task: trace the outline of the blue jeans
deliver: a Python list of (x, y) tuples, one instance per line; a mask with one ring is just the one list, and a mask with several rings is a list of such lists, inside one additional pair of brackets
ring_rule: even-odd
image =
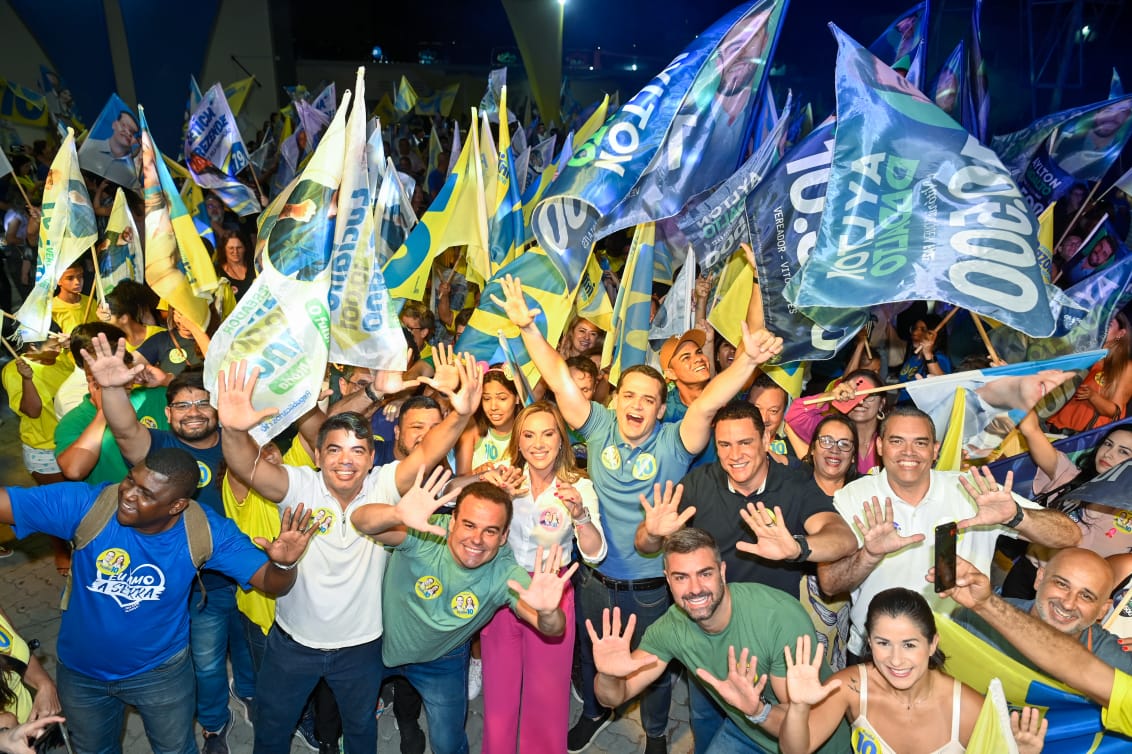
[[(595, 669), (591, 644), (585, 629), (585, 622), (588, 618), (597, 629), (601, 626), (603, 609), (620, 607), (623, 621), (628, 619), (629, 613), (637, 616), (636, 629), (630, 645), (635, 650), (646, 629), (663, 615), (672, 602), (666, 585), (654, 589), (633, 591), (626, 589), (608, 587), (596, 579), (590, 569), (583, 566), (575, 573), (576, 618), (581, 649), (583, 715), (593, 719), (600, 716), (603, 710), (594, 693)], [(676, 672), (672, 665), (643, 693), (640, 707), (643, 726), (647, 736), (656, 738), (665, 735), (669, 717), (672, 689)]]
[(77, 754), (120, 754), (125, 705), (133, 705), (141, 715), (148, 740), (154, 754), (194, 754), (198, 751), (193, 730), (194, 684), (190, 649), (186, 647), (161, 665), (132, 677), (116, 681), (104, 681), (88, 676), (58, 663), (56, 675), (59, 697), (65, 713), (73, 747)]
[(465, 729), (467, 710), (467, 670), (471, 644), (465, 643), (442, 657), (430, 662), (405, 665), (391, 668), (387, 671), (389, 675), (403, 675), (422, 697), (425, 710), (431, 751), (435, 754), (467, 754), (469, 747)]
[(275, 624), (268, 635), (263, 662), (257, 679), (255, 741), (255, 754), (288, 754), (291, 749), (291, 738), (307, 700), (320, 678), (324, 678), (334, 694), (341, 715), (346, 751), (350, 754), (375, 754), (377, 747), (377, 727), (374, 713), (385, 672), (381, 657), (381, 639), (354, 646), (335, 649), (316, 649), (299, 644)]
[(233, 671), (238, 693), (242, 696), (254, 696), (255, 676), (245, 635), (235, 601), (235, 591), (238, 587), (233, 582), (220, 586), (208, 586), (205, 605), (200, 608), (201, 596), (198, 588), (194, 588), (190, 597), (190, 640), (195, 671), (197, 704), (196, 709), (198, 722), (205, 731), (219, 732), (229, 721), (227, 657), (231, 647)]
[(700, 684), (692, 677), (690, 670), (687, 682), (690, 725), (693, 734), (694, 754), (705, 754), (719, 729), (727, 719), (725, 715), (713, 698), (701, 688)]
[[(770, 754), (751, 739), (730, 719), (725, 717), (705, 749), (703, 754)], [(697, 739), (696, 752), (700, 751)]]

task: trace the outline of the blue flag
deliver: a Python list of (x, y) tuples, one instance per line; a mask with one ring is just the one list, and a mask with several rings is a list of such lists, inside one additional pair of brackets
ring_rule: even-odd
[(184, 141), (184, 154), (188, 168), (197, 184), (216, 193), (227, 206), (241, 217), (259, 213), (262, 209), (254, 191), (238, 180), (237, 175), (248, 166), (249, 156), (221, 85), (217, 83), (204, 93), (189, 118)]
[(869, 47), (869, 51), (896, 71), (903, 74), (911, 84), (922, 91), (924, 90), (924, 69), (926, 58), (930, 9), (928, 0), (923, 0), (896, 19)]
[(1089, 112), (1065, 122), (1053, 136), (1050, 154), (1064, 170), (1082, 181), (1099, 181), (1118, 157), (1132, 135), (1132, 95), (1126, 95), (1119, 98), (1099, 103)]
[(837, 130), (824, 210), (814, 249), (785, 290), (786, 298), (797, 307), (824, 306), (852, 309), (889, 302), (930, 299), (949, 302), (1042, 338), (1056, 329), (1048, 294), (1037, 258), (1037, 226), (1013, 181), (997, 157), (896, 73), (835, 28), (839, 44), (837, 71)]
[(968, 61), (965, 43), (960, 41), (949, 56), (938, 73), (931, 91), (931, 99), (941, 109), (962, 125), (970, 133), (977, 134), (978, 128), (977, 116), (974, 107), (968, 72)]
[(645, 363), (650, 350), (648, 335), (649, 330), (653, 275), (653, 250), (655, 238), (655, 224), (648, 223), (637, 227), (622, 275), (622, 284), (618, 290), (613, 310), (613, 329), (605, 341), (602, 357), (602, 364), (610, 366), (609, 380), (612, 385), (618, 384), (621, 374), (629, 367)]
[(972, 101), (977, 129), (972, 131), (981, 143), (987, 144), (990, 136), (988, 125), (990, 100), (987, 67), (982, 52), (981, 27), (981, 12), (983, 0), (976, 0), (972, 12), (972, 41), (970, 61), (970, 79), (972, 87)]
[(565, 170), (561, 171), (531, 216), (534, 234), (572, 289), (580, 279), (593, 241), (618, 229), (675, 215), (689, 198), (729, 176), (743, 159), (742, 151), (754, 121), (753, 104), (758, 103), (785, 8), (786, 0), (755, 0), (733, 10), (699, 36), (585, 143), (576, 148)]

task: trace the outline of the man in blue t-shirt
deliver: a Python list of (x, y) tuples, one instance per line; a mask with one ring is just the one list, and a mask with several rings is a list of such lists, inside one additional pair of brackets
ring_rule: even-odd
[[(221, 516), (225, 515), (220, 493), (223, 456), (217, 410), (212, 406), (200, 370), (186, 370), (172, 380), (166, 390), (168, 431), (148, 428), (140, 422), (127, 392), (145, 367), (125, 365), (125, 340), (120, 340), (117, 348), (111, 348), (105, 335), (99, 334), (90, 342), (94, 354), (83, 351), (84, 360), (91, 374), (101, 387), (103, 412), (124, 459), (130, 465), (136, 464), (155, 448), (176, 448), (189, 453), (197, 463), (200, 475), (195, 498), (203, 506)], [(210, 752), (226, 753), (227, 749), (207, 739), (226, 736), (229, 725), (227, 655), (231, 647), (235, 691), (242, 698), (252, 698), (255, 692), (255, 675), (246, 639), (242, 632), (229, 630), (230, 626), (238, 626), (235, 597), (236, 583), (224, 575), (210, 571), (203, 574), (201, 583), (208, 596), (207, 601), (193, 595), (191, 642), (197, 689), (197, 716)]]
[[(662, 616), (671, 603), (659, 556), (642, 556), (634, 547), (635, 530), (644, 518), (640, 500), (652, 496), (654, 485), (683, 478), (695, 456), (708, 446), (713, 415), (738, 393), (757, 369), (781, 352), (783, 342), (764, 329), (751, 333), (743, 323), (743, 344), (731, 366), (709, 382), (702, 392), (688, 405), (683, 421), (660, 424), (666, 410), (667, 385), (662, 375), (650, 366), (636, 365), (621, 372), (612, 410), (586, 399), (571, 377), (568, 365), (539, 331), (535, 318), (539, 311), (528, 309), (519, 280), (507, 276), (501, 286), (506, 300), (493, 299), (520, 330), (526, 350), (548, 386), (554, 393), (565, 421), (587, 440), (588, 470), (601, 502), (601, 514), (609, 549), (600, 569), (580, 568), (576, 586), (576, 619), (582, 627), (586, 619), (599, 620), (604, 608), (620, 607), (622, 611), (634, 614), (641, 630)], [(590, 643), (581, 640), (583, 715), (567, 737), (568, 752), (581, 751), (612, 718), (611, 710), (601, 708), (593, 692), (595, 670)], [(665, 739), (674, 673), (664, 673), (642, 698), (641, 712), (648, 753), (668, 751)]]
[[(150, 743), (155, 752), (197, 752), (193, 731), (193, 672), (189, 648), (189, 596), (196, 574), (182, 517), (200, 477), (197, 463), (184, 451), (158, 448), (134, 466), (116, 489), (117, 511), (91, 541), (73, 554), (72, 573), (74, 588), (59, 629), (57, 678), (59, 694), (77, 751), (107, 751), (119, 748), (125, 705), (134, 705), (142, 716)], [(271, 542), (260, 538), (261, 551), (230, 521), (205, 508), (213, 548), (205, 565), (230, 577), (246, 589), (252, 587), (273, 595), (286, 592), (295, 581), (294, 567), (318, 525), (301, 509), (283, 519), (279, 537)], [(72, 540), (81, 521), (107, 486), (65, 482), (34, 488), (0, 488), (0, 523), (14, 525), (20, 538), (37, 531)]]

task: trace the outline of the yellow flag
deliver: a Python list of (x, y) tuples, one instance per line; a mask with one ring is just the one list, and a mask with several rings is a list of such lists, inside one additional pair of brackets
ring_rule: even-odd
[(234, 117), (239, 114), (255, 82), (254, 75), (247, 78), (237, 81), (225, 87), (224, 92), (225, 96), (228, 101), (230, 109)]
[(966, 407), (966, 398), (967, 390), (959, 387), (955, 392), (955, 396), (948, 422), (948, 428), (940, 447), (939, 456), (935, 469), (942, 471), (960, 471), (962, 466), (962, 447), (965, 434), (964, 419)]
[(585, 144), (589, 139), (604, 123), (608, 114), (609, 96), (607, 93), (601, 102), (595, 110), (576, 133), (574, 143), (579, 146)]

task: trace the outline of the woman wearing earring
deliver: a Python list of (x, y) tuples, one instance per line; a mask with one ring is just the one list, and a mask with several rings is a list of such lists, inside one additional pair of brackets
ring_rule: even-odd
[[(883, 381), (877, 373), (863, 369), (850, 372), (832, 390), (833, 402), (807, 405), (804, 399), (794, 400), (786, 412), (785, 422), (790, 431), (789, 436), (799, 455), (804, 456), (816, 433), (816, 428), (826, 416), (836, 412), (844, 415), (855, 425), (857, 440), (857, 467), (860, 474), (865, 474), (879, 463), (875, 440), (880, 422), (883, 418), (884, 396), (876, 393), (858, 397), (858, 391), (883, 386)], [(836, 407), (836, 403), (842, 403), (844, 409)]]

